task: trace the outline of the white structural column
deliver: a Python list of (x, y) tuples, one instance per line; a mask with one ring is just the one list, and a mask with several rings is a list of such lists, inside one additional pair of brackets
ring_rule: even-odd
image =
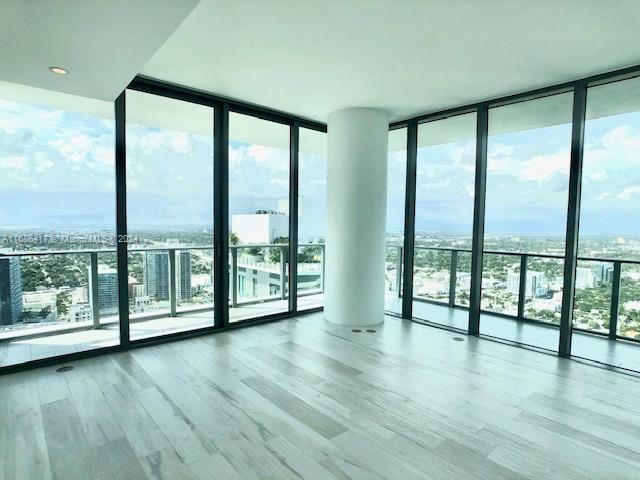
[(328, 120), (327, 224), (326, 248), (325, 318), (331, 322), (344, 325), (365, 326), (382, 323), (384, 318), (384, 291), (387, 170), (388, 114), (380, 110), (365, 108), (350, 108), (330, 113)]

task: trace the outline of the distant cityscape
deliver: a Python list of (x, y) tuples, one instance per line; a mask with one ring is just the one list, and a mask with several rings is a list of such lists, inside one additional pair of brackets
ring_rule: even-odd
[[(100, 323), (117, 322), (118, 304), (116, 258), (113, 244), (86, 242), (87, 238), (102, 239), (111, 237), (105, 232), (74, 232), (14, 231), (4, 230), (5, 241), (0, 250), (0, 332), (62, 323), (77, 324), (91, 324), (96, 304)], [(172, 294), (178, 310), (213, 308), (213, 237), (211, 225), (169, 231), (151, 229), (131, 232), (129, 237), (137, 243), (129, 243), (128, 272), (129, 312), (134, 317), (170, 311)], [(282, 275), (288, 239), (288, 217), (283, 212), (262, 210), (253, 214), (233, 215), (231, 224), (235, 230), (230, 235), (231, 251), (230, 270), (234, 269), (237, 277), (236, 292), (230, 299), (235, 302), (261, 301), (281, 297), (287, 283)], [(319, 292), (322, 287), (323, 238), (299, 248), (299, 292)], [(171, 271), (175, 271), (175, 293), (170, 283)], [(31, 255), (27, 253), (51, 251), (50, 255)], [(37, 243), (55, 236), (56, 242)], [(73, 242), (73, 238), (81, 238), (80, 246)], [(268, 249), (262, 245), (278, 245)]]
[[(559, 324), (562, 299), (564, 257), (564, 239), (544, 236), (486, 235), (484, 248), (482, 291), (482, 310), (513, 316), (517, 316), (520, 285), (521, 252), (527, 255), (527, 273), (524, 287), (525, 299), (524, 317), (548, 323)], [(574, 315), (574, 327), (606, 334), (609, 330), (612, 285), (614, 266), (612, 260), (636, 260), (640, 258), (640, 237), (585, 236), (581, 239), (579, 251), (580, 259), (576, 271), (576, 295)], [(417, 232), (415, 241), (416, 249), (414, 257), (414, 297), (447, 304), (451, 287), (450, 274), (452, 250), (457, 252), (457, 263), (455, 289), (455, 305), (469, 307), (471, 252), (471, 236), (425, 232)], [(617, 325), (618, 335), (640, 340), (640, 265), (622, 263), (619, 312)], [(387, 296), (397, 296), (397, 247), (387, 247)], [(402, 245), (403, 235), (388, 235), (387, 245)], [(536, 257), (537, 253), (548, 257)], [(487, 252), (506, 252), (501, 254)]]
[[(23, 244), (9, 245), (5, 243), (0, 253), (0, 329), (10, 330), (59, 323), (79, 324), (92, 322), (96, 295), (100, 322), (117, 321), (118, 308), (116, 257), (112, 245), (60, 243), (42, 246)], [(169, 231), (148, 229), (130, 232), (137, 243), (129, 244), (129, 307), (132, 317), (169, 311), (172, 294), (178, 309), (211, 308), (213, 304), (213, 237), (211, 225)], [(560, 238), (537, 236), (487, 235), (485, 241), (482, 308), (487, 311), (515, 316), (518, 312), (521, 253), (528, 254), (525, 288), (525, 318), (559, 324), (562, 297), (564, 240)], [(237, 248), (230, 260), (230, 275), (237, 274), (235, 301), (266, 300), (280, 298), (285, 287), (282, 262), (287, 254), (288, 216), (277, 210), (232, 216), (230, 241), (231, 249)], [(613, 260), (631, 260), (640, 258), (640, 238), (628, 237), (585, 236), (580, 242), (580, 256), (599, 260), (580, 260), (576, 272), (576, 290), (575, 327), (603, 333), (608, 332), (613, 274)], [(416, 299), (447, 303), (451, 288), (450, 275), (452, 251), (456, 251), (455, 305), (469, 306), (471, 236), (420, 231), (416, 236), (414, 291)], [(622, 263), (618, 327), (619, 335), (640, 340), (640, 266)], [(323, 238), (317, 238), (299, 249), (299, 282), (301, 291), (322, 292)], [(388, 234), (386, 280), (388, 296), (397, 296), (398, 247), (402, 245), (402, 234)], [(5, 256), (11, 252), (80, 250), (97, 250), (94, 259), (87, 253)], [(37, 238), (41, 231), (5, 231), (6, 238), (28, 237)], [(87, 236), (87, 232), (64, 232), (64, 238)], [(170, 275), (173, 270), (176, 276), (175, 293), (171, 291)], [(92, 287), (91, 271), (97, 274), (97, 287)], [(98, 231), (89, 234), (99, 239), (105, 232)]]

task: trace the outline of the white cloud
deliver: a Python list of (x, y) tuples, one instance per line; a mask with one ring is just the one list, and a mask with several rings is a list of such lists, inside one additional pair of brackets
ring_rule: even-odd
[(250, 145), (247, 149), (249, 155), (258, 163), (264, 163), (268, 162), (273, 151), (274, 150), (266, 146), (258, 145)]
[(588, 177), (589, 181), (601, 183), (607, 180), (608, 177), (607, 172), (603, 171), (598, 171), (591, 173)]
[(596, 201), (602, 201), (613, 196), (613, 194), (609, 192), (602, 192), (596, 197)]
[(490, 146), (489, 151), (491, 157), (505, 157), (503, 156), (509, 157), (513, 155), (515, 151), (515, 146), (507, 145), (495, 142), (491, 142)]
[(20, 170), (24, 168), (27, 164), (25, 157), (21, 156), (7, 156), (9, 157), (0, 158), (0, 167), (15, 170)]
[(438, 181), (427, 182), (423, 183), (419, 186), (419, 190), (429, 190), (440, 189), (450, 187), (452, 182), (451, 178), (445, 178)]
[(46, 171), (50, 169), (54, 166), (54, 162), (43, 152), (37, 152), (34, 156), (35, 166), (35, 171), (41, 173)]
[(487, 170), (490, 172), (501, 174), (509, 172), (511, 165), (511, 159), (504, 159), (490, 158), (487, 162)]
[(113, 148), (111, 148), (104, 146), (98, 146), (93, 153), (94, 159), (101, 165), (109, 167), (114, 168), (115, 162), (115, 157)]
[(638, 134), (637, 130), (627, 125), (621, 125), (606, 133), (602, 138), (602, 143), (605, 148), (613, 148), (622, 146), (626, 148), (630, 148), (635, 150), (640, 149), (640, 137)]
[(49, 121), (55, 121), (59, 120), (62, 116), (63, 111), (57, 110), (41, 110), (39, 114), (42, 119), (48, 122)]
[(57, 150), (63, 158), (73, 163), (80, 163), (86, 160), (87, 155), (91, 152), (93, 145), (92, 138), (85, 134), (76, 132), (59, 139), (53, 140), (48, 142), (48, 145)]
[(476, 196), (474, 195), (475, 189), (475, 185), (472, 183), (468, 183), (464, 185), (464, 189), (466, 192), (468, 196), (468, 197), (473, 198)]
[(569, 172), (569, 162), (570, 158), (568, 149), (563, 149), (553, 154), (547, 155), (536, 155), (523, 162), (524, 167), (519, 175), (519, 179), (523, 181), (540, 181), (545, 180), (551, 177), (555, 174), (559, 174), (568, 176)]
[(0, 117), (0, 130), (2, 130), (9, 134), (14, 134), (20, 127), (20, 125), (16, 118), (10, 117)]
[(617, 195), (617, 198), (621, 200), (628, 200), (633, 197), (639, 194), (640, 194), (640, 186), (635, 186), (637, 187), (630, 187), (626, 188), (621, 192)]
[(191, 154), (192, 150), (191, 140), (189, 135), (183, 132), (170, 132), (172, 133), (169, 137), (169, 143), (176, 153), (183, 154)]

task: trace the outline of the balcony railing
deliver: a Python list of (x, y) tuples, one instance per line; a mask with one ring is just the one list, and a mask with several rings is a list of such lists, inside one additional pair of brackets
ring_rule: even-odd
[[(288, 299), (288, 244), (261, 244), (257, 245), (229, 245), (230, 303), (231, 309), (257, 303), (280, 301)], [(115, 249), (94, 249), (86, 250), (42, 251), (1, 253), (0, 259), (60, 255), (88, 255), (88, 267), (87, 287), (92, 322), (75, 325), (71, 323), (58, 328), (63, 331), (102, 327), (117, 322), (117, 316), (101, 314), (98, 276), (99, 254), (116, 254)], [(213, 304), (199, 305), (179, 308), (177, 285), (183, 273), (176, 268), (176, 252), (191, 251), (210, 251), (213, 260), (213, 246), (191, 246), (169, 247), (163, 246), (150, 248), (130, 248), (128, 254), (147, 254), (151, 252), (166, 252), (168, 261), (168, 307), (161, 312), (131, 312), (131, 322), (145, 321), (153, 318), (174, 317), (184, 313), (213, 310)], [(517, 302), (514, 313), (506, 313), (483, 308), (482, 312), (504, 316), (522, 321), (540, 322), (550, 325), (555, 325), (527, 315), (527, 287), (527, 273), (531, 259), (564, 262), (563, 255), (512, 252), (485, 250), (484, 254), (513, 258), (518, 271), (517, 293), (513, 292)], [(416, 252), (435, 252), (448, 256), (448, 264), (445, 268), (448, 272), (447, 286), (443, 286), (442, 300), (414, 294), (414, 300), (440, 304), (453, 308), (468, 308), (459, 298), (461, 257), (471, 254), (471, 249), (415, 246)], [(611, 283), (611, 298), (607, 309), (608, 317), (608, 333), (583, 329), (594, 333), (606, 334), (611, 338), (629, 338), (618, 334), (617, 326), (620, 309), (621, 279), (624, 266), (640, 266), (640, 261), (591, 257), (579, 257), (578, 262), (594, 262), (612, 266), (607, 272), (607, 282)], [(312, 286), (298, 288), (297, 296), (320, 294), (324, 292), (325, 244), (299, 244), (299, 248), (309, 247), (317, 251), (317, 257), (310, 263), (299, 263), (298, 274), (302, 276), (306, 273), (315, 278)], [(387, 271), (395, 270), (395, 280), (391, 285), (395, 296), (402, 298), (401, 284), (404, 250), (403, 246), (387, 245)], [(245, 276), (246, 271), (262, 271), (274, 289), (263, 295), (246, 292), (240, 285), (242, 277), (254, 279), (256, 276)], [(277, 261), (264, 261), (269, 251), (278, 251)], [(242, 251), (254, 251), (244, 255)], [(0, 326), (10, 330), (12, 326)], [(483, 276), (483, 281), (491, 278)]]
[[(232, 308), (259, 303), (288, 299), (288, 244), (263, 244), (259, 245), (229, 245), (230, 298), (229, 303)], [(87, 289), (88, 302), (78, 302), (89, 307), (91, 320), (74, 322), (22, 322), (10, 325), (0, 325), (0, 340), (19, 337), (34, 337), (59, 332), (67, 332), (101, 328), (118, 323), (117, 312), (105, 313), (100, 304), (99, 255), (116, 255), (116, 249), (86, 249), (82, 250), (50, 250), (0, 253), (0, 259), (16, 259), (51, 256), (87, 255), (87, 283), (79, 287)], [(176, 317), (183, 313), (203, 312), (213, 310), (213, 304), (195, 305), (179, 308), (178, 283), (182, 281), (183, 271), (177, 269), (176, 252), (210, 251), (213, 260), (213, 246), (163, 246), (147, 248), (129, 248), (127, 254), (147, 255), (153, 252), (166, 253), (167, 269), (167, 298), (160, 309), (138, 312), (132, 311), (129, 318), (132, 323), (167, 317)], [(309, 247), (318, 253), (317, 263), (298, 263), (299, 273), (318, 277), (312, 286), (299, 285), (297, 293), (299, 297), (324, 293), (324, 279), (325, 249), (323, 244), (299, 244), (299, 248)], [(252, 273), (247, 277), (254, 280), (253, 271), (261, 271), (269, 283), (277, 283), (277, 294), (259, 295), (248, 294), (240, 290), (240, 278), (244, 276), (242, 271)], [(272, 250), (278, 251), (278, 258), (276, 263), (264, 260), (265, 254)], [(49, 288), (57, 294), (64, 290), (65, 284)], [(260, 251), (263, 253), (242, 255), (242, 251)], [(45, 289), (26, 292), (19, 294), (45, 292)], [(129, 309), (135, 308), (130, 297)], [(117, 289), (113, 294), (117, 296)]]
[[(515, 315), (482, 308), (481, 312), (508, 317), (516, 320), (534, 322), (557, 326), (556, 322), (547, 322), (527, 316), (526, 309), (527, 291), (527, 275), (530, 259), (537, 259), (564, 262), (564, 255), (513, 252), (492, 250), (485, 250), (483, 255), (490, 255), (516, 257), (514, 264), (518, 265), (517, 305)], [(577, 327), (573, 327), (578, 330), (607, 335), (612, 339), (629, 338), (619, 334), (617, 326), (619, 317), (621, 293), (621, 278), (624, 265), (640, 267), (640, 261), (594, 257), (578, 257), (578, 262), (596, 263), (611, 266), (611, 270), (606, 270), (607, 282), (611, 282), (611, 296), (609, 304), (606, 309), (608, 313), (608, 333)], [(445, 304), (452, 308), (467, 308), (469, 307), (456, 301), (456, 291), (458, 287), (459, 260), (462, 254), (471, 255), (471, 249), (439, 247), (415, 246), (416, 255), (422, 251), (427, 251), (443, 253), (449, 256), (448, 275), (448, 291), (445, 296), (446, 302), (414, 294), (414, 300), (438, 304)], [(394, 290), (398, 297), (402, 296), (401, 287), (404, 247), (397, 245), (387, 245), (387, 251), (394, 250), (392, 257), (394, 262), (397, 280), (394, 285)], [(490, 279), (483, 274), (483, 281)]]

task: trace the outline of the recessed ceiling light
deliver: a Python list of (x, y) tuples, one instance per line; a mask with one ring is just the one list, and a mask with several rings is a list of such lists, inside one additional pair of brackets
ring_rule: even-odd
[(66, 75), (69, 73), (67, 69), (61, 67), (55, 66), (50, 66), (49, 69), (52, 72), (59, 75)]

